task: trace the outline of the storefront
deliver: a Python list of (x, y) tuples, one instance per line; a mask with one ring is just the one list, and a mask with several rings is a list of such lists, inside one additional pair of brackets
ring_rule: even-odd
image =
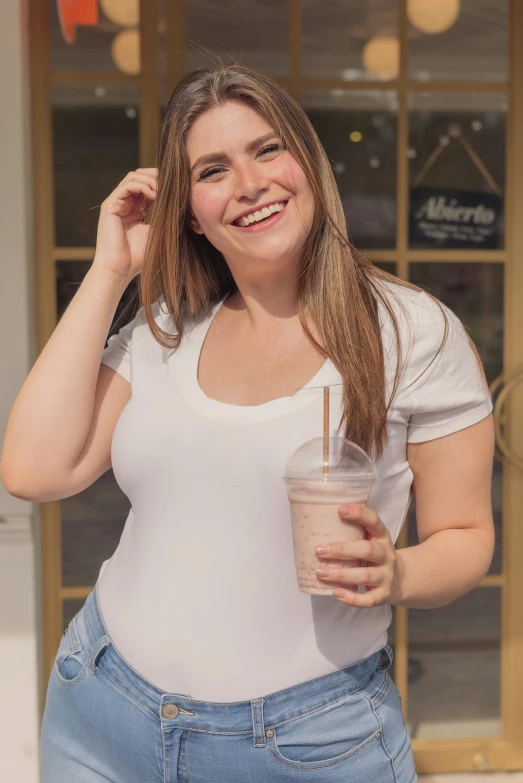
[[(337, 178), (352, 239), (378, 266), (430, 289), (461, 317), (479, 348), (496, 400), (498, 447), (492, 491), (497, 537), (496, 552), (490, 571), (478, 588), (449, 606), (429, 611), (396, 609), (390, 637), (395, 649), (394, 679), (400, 691), (420, 773), (523, 768), (523, 614), (518, 603), (523, 593), (523, 395), (519, 384), (523, 358), (523, 224), (520, 213), (523, 197), (523, 0), (331, 0), (273, 0), (217, 3), (210, 0), (142, 0), (140, 10), (132, 0), (30, 0), (31, 86), (37, 337), (42, 349), (93, 258), (99, 205), (125, 173), (139, 166), (153, 166), (161, 110), (176, 82), (187, 72), (214, 62), (213, 53), (255, 68), (278, 80), (304, 106), (329, 155)], [(73, 497), (41, 506), (44, 652), (47, 675), (64, 627), (84, 602), (103, 563), (116, 549), (129, 504), (109, 470), (89, 489)], [(131, 318), (136, 308), (136, 288), (132, 285), (123, 298), (112, 330)], [(416, 544), (415, 512), (412, 508), (399, 544)]]

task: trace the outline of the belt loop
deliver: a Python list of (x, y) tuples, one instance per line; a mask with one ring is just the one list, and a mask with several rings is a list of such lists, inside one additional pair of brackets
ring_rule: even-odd
[(263, 712), (264, 698), (251, 700), (253, 723), (254, 747), (266, 747), (265, 736), (265, 732)]
[(378, 667), (380, 671), (389, 669), (392, 664), (394, 657), (393, 651), (391, 646), (388, 644), (379, 652), (381, 653), (380, 660)]
[(95, 646), (93, 650), (89, 659), (89, 664), (88, 668), (91, 674), (94, 675), (97, 662), (97, 658), (102, 650), (106, 647), (111, 643), (111, 639), (108, 635), (104, 635), (98, 642)]

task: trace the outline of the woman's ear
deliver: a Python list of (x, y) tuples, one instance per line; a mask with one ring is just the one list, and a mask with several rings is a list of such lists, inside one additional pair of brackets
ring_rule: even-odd
[(203, 230), (197, 220), (192, 213), (190, 211), (187, 220), (187, 222), (189, 226), (194, 232), (199, 234), (203, 234)]

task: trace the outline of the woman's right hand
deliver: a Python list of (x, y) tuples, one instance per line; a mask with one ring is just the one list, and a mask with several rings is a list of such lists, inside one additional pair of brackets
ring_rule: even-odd
[(97, 233), (96, 252), (92, 267), (112, 272), (121, 276), (128, 282), (141, 272), (145, 248), (150, 226), (144, 222), (147, 206), (156, 199), (157, 185), (157, 168), (139, 168), (135, 171), (129, 172), (109, 196), (102, 202)]

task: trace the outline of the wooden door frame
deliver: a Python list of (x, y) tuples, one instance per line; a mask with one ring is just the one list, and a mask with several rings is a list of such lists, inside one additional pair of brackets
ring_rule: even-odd
[[(406, 151), (408, 144), (408, 94), (421, 90), (448, 92), (504, 92), (508, 95), (506, 187), (506, 248), (500, 251), (452, 251), (452, 261), (480, 261), (505, 263), (504, 366), (507, 373), (523, 364), (523, 310), (520, 300), (523, 293), (523, 222), (517, 210), (523, 199), (523, 0), (511, 0), (510, 45), (510, 76), (508, 85), (476, 82), (414, 82), (409, 76), (407, 0), (398, 0), (401, 61), (398, 79), (390, 82), (369, 81), (351, 82), (301, 77), (301, 0), (289, 0), (290, 34), (290, 77), (279, 80), (297, 100), (304, 89), (389, 90), (398, 91), (397, 163), (397, 238), (395, 250), (377, 250), (367, 253), (373, 261), (396, 261), (398, 276), (408, 279), (409, 261), (443, 261), (448, 256), (440, 251), (411, 251), (408, 247), (408, 201), (409, 175)], [(34, 208), (34, 258), (37, 353), (41, 351), (56, 327), (56, 296), (55, 263), (60, 258), (92, 259), (94, 248), (56, 248), (54, 240), (54, 202), (50, 86), (55, 83), (133, 81), (140, 85), (140, 166), (154, 166), (160, 102), (157, 56), (158, 47), (157, 0), (141, 0), (142, 70), (138, 78), (117, 74), (50, 73), (48, 9), (48, 0), (29, 0), (32, 149)], [(486, 587), (499, 586), (503, 595), (501, 686), (502, 736), (456, 740), (412, 740), (418, 773), (481, 770), (506, 770), (523, 768), (523, 675), (520, 665), (523, 649), (523, 616), (517, 598), (523, 595), (523, 528), (519, 523), (519, 513), (523, 506), (523, 472), (505, 463), (503, 491), (503, 574), (487, 576), (481, 584)], [(48, 677), (62, 632), (62, 606), (65, 599), (86, 598), (93, 586), (66, 588), (61, 583), (62, 564), (60, 502), (41, 503), (44, 640), (44, 676), (41, 683), (42, 705)], [(170, 0), (166, 5), (167, 85), (174, 85), (184, 75), (186, 56), (186, 0)], [(396, 607), (396, 682), (408, 711), (408, 610)], [(507, 437), (515, 451), (523, 441), (523, 406), (514, 397), (509, 403)], [(406, 529), (399, 543), (406, 545)]]

